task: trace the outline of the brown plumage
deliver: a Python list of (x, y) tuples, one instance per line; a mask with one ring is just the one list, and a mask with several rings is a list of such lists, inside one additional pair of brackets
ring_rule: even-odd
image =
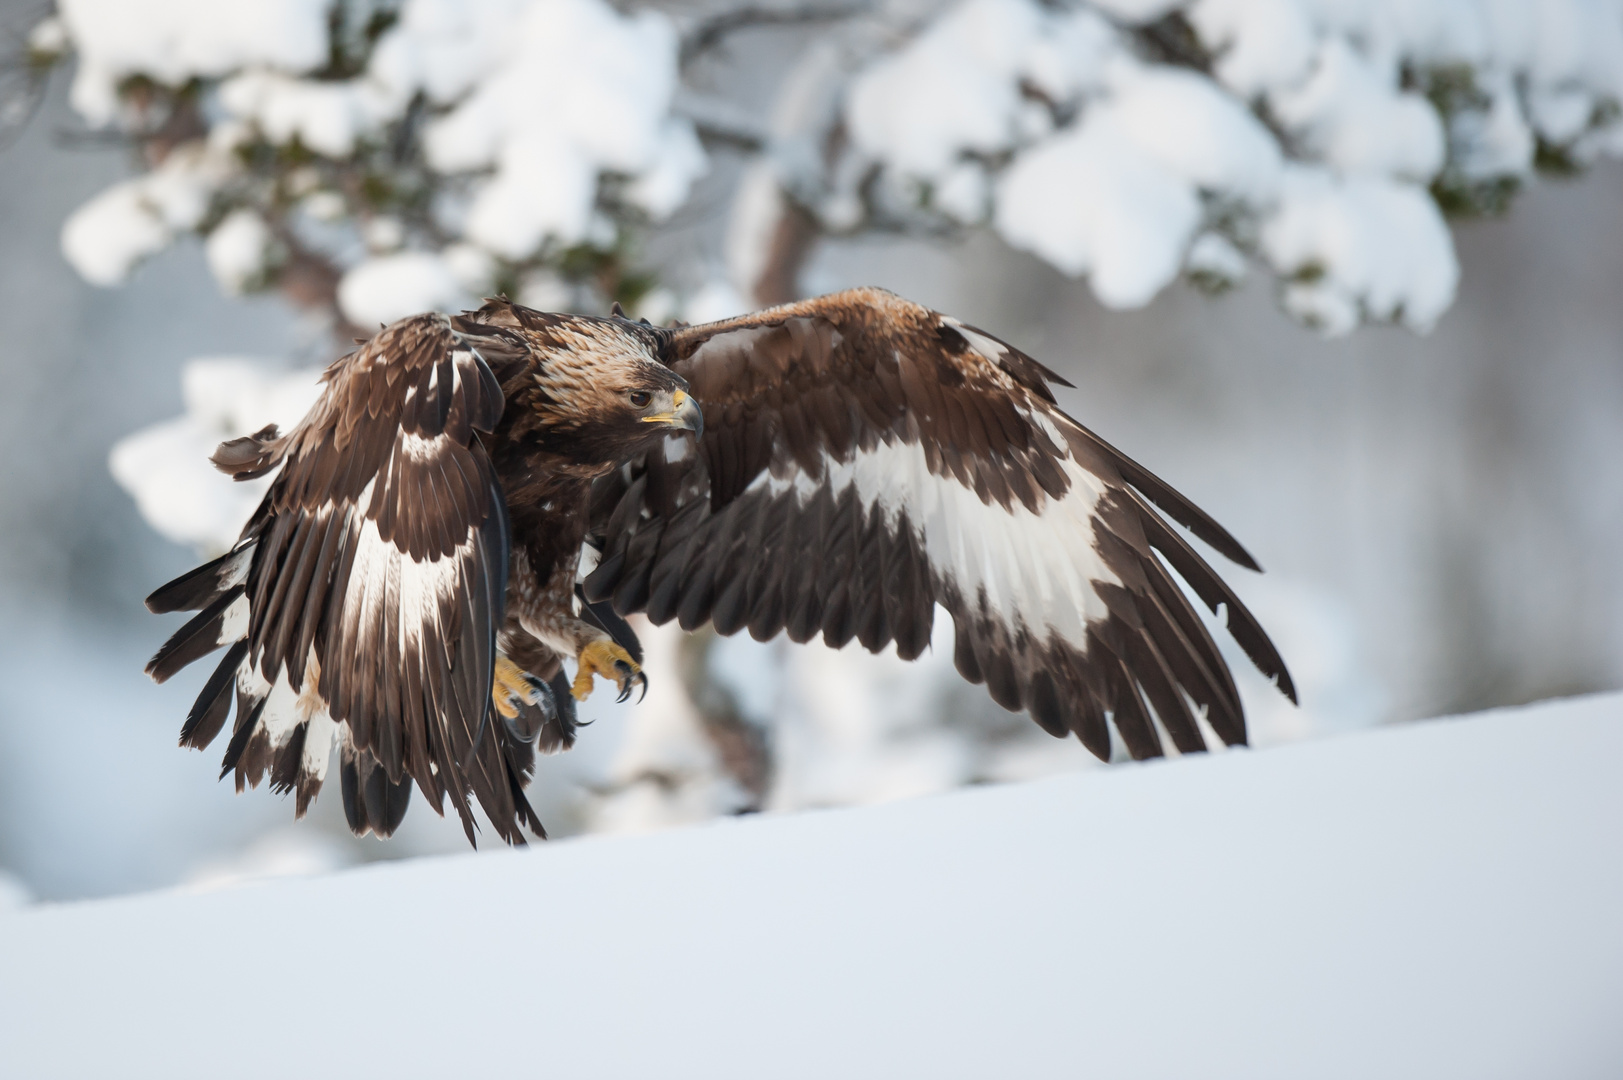
[(147, 668), (160, 681), (213, 648), (230, 647), (183, 726), (181, 744), (203, 748), (222, 732), (235, 695), (236, 713), (221, 775), (296, 793), (298, 815), (317, 794), (336, 745), (350, 826), (387, 836), (401, 821), (413, 782), (438, 811), (449, 798), (472, 841), (475, 799), (505, 841), (522, 843), (521, 825), (545, 835), (524, 796), (535, 753), (570, 747), (576, 724), (564, 660), (577, 662), (576, 697), (604, 673), (626, 694), (642, 673), (625, 614), (768, 639), (780, 633), (916, 657), (928, 645), (937, 604), (954, 619), (957, 670), (1058, 737), (1072, 733), (1103, 759), (1116, 739), (1133, 758), (1206, 749), (1200, 718), (1227, 744), (1245, 741), (1244, 714), (1228, 668), (1168, 566), (1213, 610), (1225, 604), (1233, 637), (1293, 701), (1289, 673), (1261, 627), (1163, 513), (1232, 560), (1256, 569), (1246, 551), (1200, 509), (1057, 409), (1044, 366), (986, 333), (876, 289), (859, 289), (707, 325), (664, 330), (625, 320), (541, 313), (499, 300), (463, 316), (420, 315), (392, 325), (328, 369), (323, 397), (292, 432), (265, 431), (222, 445), (214, 462), (239, 479), (281, 471), (232, 552), (153, 593), (152, 611), (198, 610)]

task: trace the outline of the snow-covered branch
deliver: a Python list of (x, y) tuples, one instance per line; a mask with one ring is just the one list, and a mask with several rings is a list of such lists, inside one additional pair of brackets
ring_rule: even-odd
[(833, 234), (888, 227), (930, 234), (983, 225), (1069, 274), (1088, 275), (1099, 300), (1112, 307), (1139, 307), (1183, 273), (1204, 284), (1229, 284), (1254, 261), (1279, 278), (1285, 310), (1328, 333), (1344, 333), (1363, 321), (1394, 321), (1424, 331), (1453, 300), (1458, 270), (1444, 214), (1497, 213), (1540, 167), (1564, 172), (1623, 149), (1623, 12), (1616, 3), (1411, 0), (1349, 5), (1320, 0), (1099, 0), (1089, 5), (1013, 0), (963, 0), (858, 66), (816, 142), (837, 131), (838, 154), (781, 154), (777, 172), (790, 198)]
[[(1388, 0), (1352, 5), (1326, 0), (961, 0), (936, 6), (821, 3), (725, 7), (678, 27), (658, 11), (618, 12), (602, 0), (243, 1), (225, 7), (199, 0), (63, 0), (60, 16), (35, 30), (29, 56), (77, 55), (72, 101), (88, 121), (135, 137), (149, 170), (91, 200), (65, 227), (63, 249), (88, 280), (111, 285), (184, 232), (207, 236), (213, 270), (227, 292), (288, 284), (287, 273), (323, 261), (345, 278), (324, 300), (358, 326), (499, 289), (548, 306), (633, 305), (654, 282), (629, 259), (634, 237), (678, 208), (708, 164), (697, 131), (734, 152), (761, 155), (738, 195), (746, 222), (738, 285), (758, 298), (784, 299), (815, 236), (893, 229), (934, 237), (983, 226), (1070, 274), (1087, 276), (1106, 305), (1138, 307), (1181, 275), (1219, 290), (1256, 264), (1277, 277), (1286, 311), (1332, 334), (1372, 320), (1429, 328), (1452, 302), (1458, 271), (1444, 215), (1499, 212), (1539, 168), (1565, 172), (1623, 148), (1623, 10), (1616, 0)], [(783, 84), (778, 112), (795, 118), (763, 134), (699, 93), (676, 97), (682, 75), (741, 33), (807, 27), (835, 47), (813, 46)], [(779, 194), (750, 190), (765, 170)]]
[(228, 293), (275, 285), (302, 259), (322, 259), (343, 275), (330, 299), (351, 323), (364, 327), (421, 309), (448, 307), (498, 289), (558, 305), (635, 298), (622, 258), (626, 230), (670, 215), (707, 163), (690, 121), (672, 114), (677, 43), (674, 25), (657, 11), (620, 14), (600, 0), (413, 0), (397, 6), (322, 0), (246, 0), (224, 6), (195, 0), (64, 0), (56, 30), (78, 58), (71, 101), (89, 123), (128, 131), (142, 145), (151, 169), (99, 195), (74, 215), (63, 230), (64, 252), (87, 279), (107, 286), (124, 280), (138, 262), (187, 232), (206, 236), (210, 267)]

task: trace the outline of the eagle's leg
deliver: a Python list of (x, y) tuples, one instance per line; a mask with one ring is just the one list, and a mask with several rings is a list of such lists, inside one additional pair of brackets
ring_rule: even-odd
[(634, 685), (640, 683), (646, 694), (647, 679), (639, 665), (625, 649), (605, 637), (589, 642), (580, 649), (577, 659), (578, 669), (571, 690), (575, 699), (583, 701), (593, 692), (594, 676), (600, 674), (616, 683), (620, 691), (617, 701), (628, 700)]
[(492, 689), (493, 704), (497, 712), (508, 721), (516, 719), (522, 705), (541, 705), (547, 692), (546, 684), (542, 679), (522, 669), (505, 654), (499, 652), (496, 659)]

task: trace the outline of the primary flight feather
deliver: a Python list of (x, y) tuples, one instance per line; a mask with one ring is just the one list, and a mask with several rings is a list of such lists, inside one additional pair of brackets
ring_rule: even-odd
[(457, 317), (426, 313), (394, 323), (329, 368), (318, 404), (286, 435), (271, 428), (221, 446), (213, 461), (238, 480), (280, 471), (231, 552), (159, 589), (147, 601), (153, 611), (197, 610), (147, 666), (158, 681), (218, 647), (229, 649), (186, 719), (180, 743), (203, 749), (232, 724), (221, 775), (296, 793), (297, 815), (317, 796), (336, 748), (349, 826), (387, 837), (401, 822), (413, 783), (440, 813), (448, 798), (473, 841), (475, 800), (505, 841), (523, 843), (523, 826), (546, 835), (524, 795), (536, 753), (566, 749), (575, 741), (575, 704), (603, 674), (626, 696), (643, 677), (628, 615), (733, 633), (895, 649), (912, 660), (928, 645), (938, 604), (953, 618), (957, 670), (1058, 737), (1073, 733), (1099, 758), (1110, 757), (1113, 734), (1133, 758), (1206, 749), (1200, 718), (1228, 745), (1245, 741), (1244, 713), (1228, 667), (1169, 567), (1213, 610), (1225, 605), (1229, 633), (1293, 701), (1291, 678), (1267, 635), (1217, 574), (1162, 514), (1241, 566), (1257, 565), (1229, 534), (1180, 494), (1060, 411), (1048, 386), (1061, 379), (1022, 352), (979, 330), (878, 289), (857, 289), (705, 325), (663, 329), (624, 319), (544, 313), (499, 300)]

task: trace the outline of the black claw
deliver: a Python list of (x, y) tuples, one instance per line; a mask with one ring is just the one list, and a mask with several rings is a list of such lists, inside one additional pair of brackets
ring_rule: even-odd
[(639, 704), (645, 699), (648, 688), (648, 682), (647, 675), (640, 671), (637, 673), (636, 680), (640, 683), (641, 689), (641, 693), (638, 699)]
[(621, 660), (616, 660), (614, 664), (617, 676), (617, 682), (620, 692), (616, 703), (623, 703), (629, 699), (633, 684), (639, 680), (644, 683), (644, 693), (646, 693), (646, 678), (640, 671), (633, 668), (631, 664)]

